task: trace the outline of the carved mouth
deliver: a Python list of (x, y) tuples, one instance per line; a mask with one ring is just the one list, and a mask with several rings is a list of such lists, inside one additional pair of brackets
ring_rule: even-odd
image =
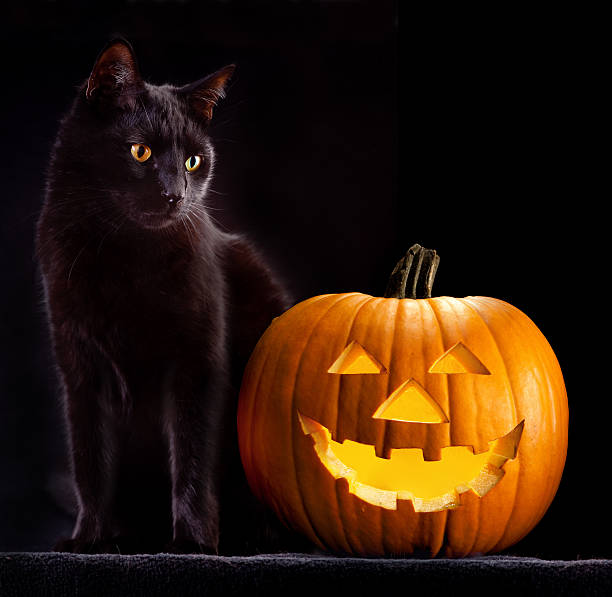
[(397, 500), (411, 500), (416, 512), (433, 512), (460, 507), (460, 494), (471, 490), (481, 497), (490, 491), (504, 476), (503, 466), (507, 460), (515, 458), (524, 427), (524, 420), (514, 427), (509, 433), (489, 443), (489, 451), (476, 455), (470, 446), (454, 446), (443, 448), (440, 461), (425, 461), (421, 448), (392, 449), (389, 459), (376, 457), (374, 446), (347, 440), (341, 443), (334, 441), (329, 430), (318, 422), (297, 412), (303, 433), (312, 437), (314, 450), (322, 464), (335, 479), (347, 479), (350, 493), (371, 504), (391, 510), (397, 510)]

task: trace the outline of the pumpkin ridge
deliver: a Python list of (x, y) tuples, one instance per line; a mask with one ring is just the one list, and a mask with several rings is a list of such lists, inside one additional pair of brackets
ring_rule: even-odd
[[(474, 502), (474, 518), (476, 522), (475, 529), (472, 535), (470, 543), (466, 553), (473, 553), (474, 548), (480, 537), (480, 531), (482, 524), (483, 509), (482, 506), (482, 500), (479, 499)], [(457, 303), (464, 305), (459, 299), (452, 297), (446, 297), (444, 300), (452, 311), (455, 318), (457, 327), (461, 328), (463, 319), (457, 309)], [(475, 399), (473, 401), (475, 412), (475, 421), (476, 431), (482, 428), (483, 423), (480, 419), (481, 415), (479, 407), (479, 401)], [(475, 398), (474, 385), (472, 378), (472, 390), (471, 395)], [(496, 343), (495, 345), (499, 353), (499, 350)], [(486, 325), (483, 320), (481, 324)]]
[[(434, 314), (434, 318), (438, 327), (442, 344), (442, 348), (446, 348), (446, 342), (444, 330), (440, 322), (440, 316), (436, 306), (436, 301), (440, 301), (444, 299), (437, 297), (435, 298), (425, 299), (425, 301), (431, 308)], [(448, 523), (449, 511), (445, 509), (442, 537), (442, 541), (444, 542), (446, 535), (446, 531)], [(446, 412), (446, 416), (452, 421), (453, 419), (451, 411), (451, 407), (450, 392), (447, 388), (449, 398), (448, 403), (448, 409)], [(421, 327), (422, 329), (424, 324), (421, 309), (422, 301), (417, 300), (417, 304), (419, 308), (419, 313), (421, 313)], [(426, 519), (423, 517), (419, 517), (419, 528), (422, 529)], [(444, 544), (443, 542), (442, 545), (439, 545), (437, 550), (431, 550), (433, 556), (437, 555)], [(449, 426), (448, 445), (452, 445), (451, 438), (451, 432)], [(430, 439), (426, 436), (426, 442)], [(430, 433), (427, 429), (425, 433)], [(447, 377), (447, 385), (448, 383), (448, 375)]]
[[(390, 392), (390, 384), (391, 374), (390, 370), (392, 362), (393, 350), (395, 343), (395, 339), (397, 327), (397, 319), (400, 308), (400, 300), (396, 298), (395, 305), (395, 309), (393, 317), (394, 324), (393, 329), (393, 335), (389, 347), (389, 357), (387, 358), (388, 370), (386, 389), (385, 396), (389, 396)], [(385, 539), (386, 535), (385, 530), (385, 520), (386, 516), (383, 508), (381, 508), (379, 515), (379, 523), (381, 531), (381, 544), (383, 549), (383, 553), (388, 553), (385, 543)], [(387, 452), (385, 444), (388, 425), (388, 421), (384, 421), (381, 444), (383, 453)]]
[[(461, 327), (461, 322), (452, 304), (453, 297), (437, 297), (429, 300), (428, 302), (435, 314), (436, 320), (438, 324), (443, 345), (443, 350), (452, 343), (451, 338), (443, 325), (444, 319), (450, 317), (440, 310), (443, 306), (451, 312), (454, 319), (454, 326)], [(463, 445), (459, 438), (453, 436), (453, 421), (457, 421), (458, 417), (457, 412), (458, 407), (451, 397), (457, 390), (453, 387), (452, 378), (446, 374), (447, 382), (448, 410), (448, 416), (451, 422), (449, 428), (448, 445)], [(454, 526), (453, 522), (455, 518), (453, 511), (448, 511), (445, 522), (444, 541), (447, 542), (440, 547), (446, 547), (447, 552), (449, 543), (447, 539), (449, 537), (451, 530)], [(470, 550), (463, 549), (460, 553), (453, 552), (453, 556), (462, 555)], [(470, 528), (474, 525), (467, 525), (464, 521), (461, 526)], [(478, 533), (477, 527), (472, 536), (476, 537)], [(478, 514), (476, 511), (476, 518), (478, 521)], [(463, 511), (462, 517), (466, 515)], [(473, 545), (474, 539), (471, 540)]]
[[(266, 345), (261, 365), (258, 369), (255, 379), (254, 390), (251, 392), (252, 398), (249, 405), (243, 409), (240, 405), (245, 401), (239, 398), (239, 404), (237, 416), (238, 420), (245, 420), (250, 423), (242, 428), (247, 430), (242, 432), (242, 441), (239, 442), (239, 448), (245, 474), (252, 477), (256, 488), (253, 488), (255, 494), (263, 495), (261, 479), (258, 479), (259, 475), (253, 473), (254, 468), (252, 464), (253, 460), (254, 446), (254, 437), (252, 421), (256, 419), (256, 410), (257, 402), (256, 397), (259, 391), (266, 367), (270, 357), (270, 347)], [(247, 375), (249, 375), (252, 366), (248, 366), (243, 377), (242, 387), (245, 387)], [(255, 349), (262, 352), (264, 349), (263, 335)], [(313, 303), (319, 297), (315, 297), (312, 300)], [(243, 444), (247, 447), (243, 450), (242, 448)], [(253, 387), (252, 382), (248, 387)]]
[[(348, 332), (345, 339), (343, 343), (346, 346), (350, 339), (354, 329), (356, 319), (363, 308), (368, 304), (377, 299), (367, 295), (362, 295), (368, 297), (368, 299), (361, 303), (352, 315), (352, 318), (349, 326), (348, 327)], [(338, 395), (340, 396), (342, 393), (343, 382), (345, 378), (340, 374)], [(337, 435), (338, 423), (338, 407), (336, 410), (336, 417), (334, 429)]]
[[(328, 316), (331, 310), (345, 300), (356, 296), (360, 296), (359, 293), (342, 294), (341, 296), (330, 305), (329, 309), (322, 314), (312, 326), (309, 334), (304, 344), (304, 348), (301, 352), (293, 379), (293, 388), (291, 394), (291, 413), (297, 412), (295, 402), (297, 381), (306, 350), (315, 333), (316, 329), (323, 319)], [(297, 470), (296, 443), (294, 440), (294, 423), (293, 416), (290, 424), (291, 428), (290, 437), (292, 448), (292, 461), (295, 480), (303, 510), (307, 518), (314, 535), (321, 541), (312, 518), (302, 494), (302, 488)], [(339, 526), (344, 536), (345, 542), (349, 549), (346, 551), (351, 552), (351, 542), (349, 541), (342, 523), (337, 526)], [(360, 304), (359, 309), (373, 297), (369, 297)], [(341, 509), (337, 503), (337, 511), (341, 518)], [(334, 487), (335, 491), (337, 501), (337, 490), (335, 485)], [(367, 295), (360, 295), (364, 297)]]
[[(428, 536), (438, 542), (438, 535), (440, 535), (438, 527), (438, 513), (436, 513), (430, 517), (424, 517), (418, 516), (419, 526), (421, 533), (425, 532)], [(421, 334), (425, 328), (424, 315), (423, 317), (422, 307), (423, 301), (416, 299), (415, 304), (418, 310)], [(432, 429), (429, 425), (424, 428), (425, 436), (424, 444), (428, 446), (430, 443), (430, 436)], [(421, 341), (421, 359), (425, 361), (425, 343)], [(431, 549), (431, 553), (437, 553), (440, 548), (439, 544), (435, 548)], [(425, 380), (423, 376), (423, 382), (425, 385)]]
[[(354, 550), (353, 539), (356, 539), (360, 547), (363, 547), (360, 539), (356, 536), (351, 538), (350, 539), (345, 527), (345, 519), (343, 515), (343, 510), (340, 505), (338, 481), (335, 481), (335, 493), (337, 509), (340, 515), (341, 523), (340, 525), (348, 545)], [(354, 329), (355, 323), (359, 314), (365, 306), (378, 299), (368, 295), (363, 295), (369, 298), (359, 305), (352, 315), (352, 319), (349, 327), (347, 336), (344, 342), (345, 346), (349, 340)], [(338, 419), (340, 402), (339, 398), (336, 413), (335, 429), (337, 434), (338, 424)], [(338, 396), (342, 396), (342, 389), (344, 377), (342, 375), (339, 382)], [(354, 507), (351, 507), (350, 515), (354, 515)], [(359, 410), (359, 399), (356, 405), (357, 410)], [(352, 500), (349, 497), (349, 503), (352, 504)], [(363, 553), (364, 549), (360, 549), (359, 552)], [(361, 395), (360, 391), (357, 395)]]
[[(427, 299), (427, 304), (432, 310), (438, 328), (442, 346), (443, 353), (450, 342), (448, 335), (442, 324), (443, 317), (439, 310), (438, 301), (446, 303), (446, 297), (434, 297), (436, 298)], [(454, 406), (454, 402), (451, 398), (451, 385), (449, 375), (445, 374), (444, 376), (446, 380), (446, 394), (448, 401), (448, 405), (446, 413), (448, 418), (451, 422), (448, 434), (448, 445), (451, 446), (455, 444), (452, 434), (452, 421), (456, 419), (456, 409)]]
[[(268, 352), (264, 362), (264, 367), (261, 368), (261, 374), (256, 389), (253, 400), (253, 408), (251, 412), (250, 424), (249, 427), (252, 426), (252, 422), (258, 420), (257, 415), (257, 397), (260, 386), (260, 381), (264, 378), (264, 374), (267, 373), (265, 366), (268, 362), (272, 353), (272, 349), (268, 346), (267, 348)], [(261, 495), (268, 495), (276, 502), (274, 495), (269, 486), (269, 481), (260, 474), (256, 475), (256, 487)], [(299, 304), (304, 308), (308, 307), (329, 295), (323, 295), (310, 298), (309, 300)], [(251, 455), (256, 453), (252, 446), (257, 445), (256, 440), (256, 433), (250, 433), (250, 445)], [(271, 362), (270, 364), (275, 375), (279, 364)], [(263, 412), (267, 406), (266, 402), (259, 405), (259, 413)], [(264, 449), (264, 457), (267, 458), (267, 454)], [(265, 441), (261, 445), (266, 446)], [(253, 457), (250, 458), (252, 464)]]
[[(510, 529), (511, 524), (517, 505), (517, 500), (518, 488), (521, 484), (521, 473), (520, 460), (517, 459), (518, 466), (519, 470), (518, 470), (511, 510), (499, 540), (495, 544), (492, 549), (496, 551), (499, 550), (497, 546), (501, 543), (503, 545), (504, 540)], [(534, 512), (529, 521), (528, 530), (534, 527), (534, 520), (539, 520), (538, 513)], [(485, 303), (494, 305), (497, 300), (491, 298)], [(506, 314), (506, 319), (513, 323), (513, 318)], [(493, 336), (493, 334), (488, 325), (487, 328)], [(512, 402), (514, 402), (516, 409), (516, 399)], [(519, 416), (517, 412), (517, 418)]]
[[(555, 496), (558, 486), (558, 480), (555, 484), (556, 473), (551, 473), (551, 468), (547, 468), (546, 485), (543, 494), (548, 498), (541, 501), (540, 509), (532, 513), (528, 520), (528, 524), (523, 525), (527, 530), (520, 535), (517, 540), (519, 540), (527, 534), (542, 518)], [(543, 347), (552, 352), (549, 344), (545, 337), (542, 333), (527, 315), (515, 307), (502, 301), (498, 301), (502, 303), (500, 315), (506, 320), (510, 322), (515, 322), (515, 316), (523, 322), (534, 328), (538, 335)], [(527, 331), (524, 325), (515, 325), (516, 335), (522, 339), (527, 335)], [(550, 376), (545, 379), (548, 394), (556, 396), (558, 394), (552, 390)], [(536, 350), (534, 353), (537, 359), (537, 364), (542, 365), (543, 361), (542, 350)], [(555, 415), (547, 409), (546, 415), (549, 420)], [(497, 301), (497, 299), (490, 299), (490, 301)], [(548, 364), (548, 358), (544, 364)], [(557, 360), (556, 365), (560, 368)], [(556, 448), (557, 443), (553, 441)]]
[[(420, 309), (422, 305), (427, 305), (427, 307), (431, 312), (439, 333), (440, 341), (442, 345), (442, 351), (445, 348), (444, 335), (443, 329), (439, 319), (439, 315), (434, 305), (434, 299), (427, 299), (418, 303)], [(448, 528), (448, 521), (451, 510), (444, 510), (444, 519), (442, 523), (443, 528), (442, 537), (442, 542), (433, 555), (436, 555), (446, 543), (447, 532)], [(451, 421), (453, 420), (448, 375), (444, 375), (445, 380), (447, 403), (446, 416)], [(450, 447), (452, 445), (451, 436), (451, 428), (449, 424), (448, 429), (447, 442)]]
[[(514, 410), (513, 422), (516, 423), (519, 419), (520, 415), (517, 409), (516, 393), (513, 387), (512, 381), (508, 373), (507, 367), (497, 340), (484, 317), (473, 303), (473, 300), (479, 297), (471, 297), (471, 299), (463, 298), (457, 299), (475, 313), (477, 317), (481, 320), (492, 340), (495, 346), (503, 366), (505, 379), (507, 379), (512, 399), (511, 402), (513, 406)], [(516, 498), (521, 480), (521, 464), (518, 455), (515, 459), (517, 470), (516, 479), (513, 489), (513, 496), (511, 509), (498, 540), (490, 550), (492, 552), (500, 551), (497, 546), (504, 541), (503, 540), (506, 535), (516, 509)]]
[[(521, 319), (536, 331), (538, 335), (539, 342), (544, 350), (537, 352), (538, 363), (541, 365), (554, 365), (560, 369), (560, 366), (548, 341), (544, 335), (528, 316), (510, 304), (502, 301), (502, 311), (510, 321), (516, 312)], [(567, 401), (564, 383), (559, 388), (559, 392), (555, 391), (556, 387), (551, 384), (552, 380), (548, 377), (545, 378), (546, 386), (549, 395), (557, 397), (563, 395)], [(547, 487), (547, 493), (552, 494), (550, 502), (556, 493), (555, 482), (555, 474), (550, 474), (546, 476), (548, 480)], [(536, 523), (543, 516), (550, 503), (543, 508), (539, 518), (536, 519)], [(549, 418), (554, 418), (555, 412), (548, 412)], [(559, 423), (555, 421), (554, 427), (558, 427)], [(546, 359), (544, 352), (550, 353)], [(559, 406), (560, 399), (555, 402)], [(523, 334), (519, 334), (523, 338)]]

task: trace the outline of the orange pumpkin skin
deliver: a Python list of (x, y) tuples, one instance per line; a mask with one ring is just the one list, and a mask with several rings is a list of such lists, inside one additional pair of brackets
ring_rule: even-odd
[[(558, 488), (566, 458), (568, 419), (567, 397), (559, 364), (545, 337), (524, 313), (502, 300), (486, 297), (405, 299), (377, 298), (358, 293), (317, 296), (300, 303), (275, 320), (259, 341), (245, 371), (239, 400), (238, 423), (240, 454), (252, 492), (271, 507), (286, 525), (306, 535), (320, 548), (339, 553), (362, 555), (428, 554), (455, 557), (501, 551), (526, 535), (544, 515)], [(346, 479), (334, 479), (317, 458), (311, 438), (302, 431), (297, 411), (327, 427), (337, 442), (347, 439), (375, 446), (377, 456), (388, 454), (391, 448), (422, 448), (425, 460), (437, 460), (445, 446), (473, 446), (477, 453), (487, 450), (490, 441), (502, 436), (524, 419), (525, 423), (516, 458), (505, 463), (503, 478), (483, 498), (470, 491), (461, 494), (460, 507), (434, 512), (415, 512), (411, 500), (397, 500), (397, 510), (388, 510), (366, 502), (350, 493)], [(451, 422), (431, 425), (372, 419), (372, 415), (389, 394), (409, 378), (417, 380), (443, 409)], [(386, 367), (386, 375), (334, 375), (327, 370), (351, 341), (357, 341)], [(437, 358), (460, 340), (487, 366), (491, 375), (435, 374), (428, 371)]]

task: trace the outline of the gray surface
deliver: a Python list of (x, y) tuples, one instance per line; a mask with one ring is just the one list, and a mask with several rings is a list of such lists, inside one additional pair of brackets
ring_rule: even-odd
[(454, 560), (336, 558), (328, 556), (292, 554), (227, 557), (184, 555), (76, 555), (41, 553), (0, 553), (0, 596), (7, 597), (18, 595), (103, 595), (107, 597), (125, 595), (175, 595), (179, 596), (204, 595), (310, 594), (315, 595), (333, 594), (337, 596), (370, 594), (388, 589), (394, 595), (414, 595), (416, 590), (429, 596), (442, 594), (455, 595), (466, 590), (471, 594), (490, 594), (496, 597), (507, 594), (570, 595), (612, 595), (612, 560), (588, 560), (566, 561), (500, 556), (493, 556)]

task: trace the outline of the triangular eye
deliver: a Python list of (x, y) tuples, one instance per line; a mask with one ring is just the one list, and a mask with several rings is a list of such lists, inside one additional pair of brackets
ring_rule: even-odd
[(343, 374), (373, 374), (386, 373), (385, 367), (358, 343), (353, 340), (345, 349), (328, 370), (328, 373)]
[(407, 422), (430, 423), (446, 423), (450, 421), (441, 408), (422, 386), (410, 378), (399, 387), (381, 404), (373, 415), (373, 418)]
[(467, 373), (486, 375), (491, 375), (486, 366), (462, 343), (458, 342), (435, 361), (428, 371), (431, 373), (444, 373), (448, 374)]

